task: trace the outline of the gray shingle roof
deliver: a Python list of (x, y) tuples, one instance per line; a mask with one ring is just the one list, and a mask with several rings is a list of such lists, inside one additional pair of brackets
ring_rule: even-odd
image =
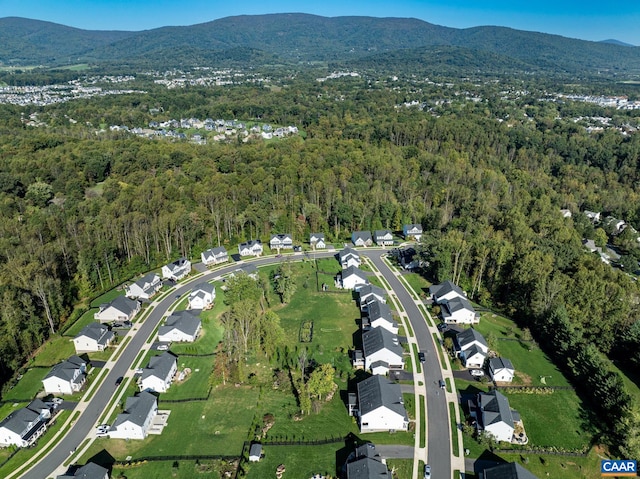
[(385, 303), (378, 301), (374, 301), (368, 304), (368, 315), (371, 322), (375, 321), (379, 319), (383, 319), (392, 324), (397, 326), (397, 324), (394, 320), (389, 306)]
[(349, 247), (346, 247), (338, 253), (338, 258), (342, 263), (343, 259), (347, 258), (352, 256), (358, 259), (360, 258), (360, 256), (357, 251)]
[(445, 295), (450, 292), (455, 292), (461, 296), (464, 296), (464, 291), (457, 285), (451, 281), (447, 280), (440, 284), (430, 286), (429, 289), (430, 294), (434, 296), (436, 299), (441, 297)]
[(399, 343), (396, 335), (383, 328), (374, 328), (367, 331), (364, 331), (362, 335), (364, 357), (367, 357), (375, 353), (384, 349), (391, 351), (400, 357), (403, 355), (403, 350)]
[(72, 355), (70, 358), (55, 365), (50, 371), (43, 379), (54, 377), (69, 381), (74, 379), (74, 373), (86, 365), (85, 361), (76, 355)]
[(400, 386), (392, 382), (383, 376), (376, 375), (368, 378), (357, 384), (359, 410), (361, 415), (366, 414), (384, 406), (402, 416), (408, 421), (406, 410), (404, 406)]
[(141, 379), (143, 380), (150, 377), (156, 377), (164, 381), (168, 376), (170, 372), (177, 360), (176, 356), (167, 351), (160, 355), (151, 357), (148, 366), (143, 369)]
[(22, 408), (14, 411), (0, 422), (0, 428), (5, 428), (17, 434), (23, 434), (27, 428), (39, 418), (39, 413), (26, 408)]
[(514, 367), (510, 360), (502, 357), (495, 358), (490, 358), (489, 363), (490, 368), (494, 371), (505, 368), (515, 371)]
[(206, 282), (204, 282), (197, 285), (192, 289), (192, 293), (195, 293), (201, 291), (206, 293), (213, 294), (215, 290), (215, 286), (213, 284)]
[(57, 476), (57, 479), (102, 479), (108, 473), (108, 469), (91, 462), (90, 462), (76, 469), (74, 473), (68, 473), (64, 475)]
[(90, 323), (84, 327), (76, 337), (77, 338), (85, 336), (96, 341), (100, 344), (105, 344), (114, 337), (114, 333), (105, 326), (99, 323)]
[(104, 304), (100, 306), (101, 310), (105, 309), (111, 306), (112, 307), (123, 313), (127, 316), (129, 316), (140, 307), (136, 300), (130, 299), (124, 296), (118, 296), (113, 300), (109, 303)]
[(373, 296), (386, 297), (386, 291), (378, 286), (368, 284), (360, 287), (357, 289), (359, 296), (361, 304), (362, 301), (367, 299), (369, 296)]
[(347, 464), (347, 479), (384, 479), (391, 478), (391, 475), (386, 465), (375, 459), (368, 457), (363, 457)]
[(506, 397), (496, 390), (493, 390), (487, 393), (479, 393), (479, 406), (481, 410), (481, 421), (484, 428), (489, 425), (504, 422), (513, 428), (514, 422), (508, 400)]
[(342, 271), (342, 276), (343, 280), (348, 277), (354, 275), (366, 281), (368, 279), (367, 278), (364, 272), (358, 268), (354, 266), (350, 266), (348, 267)]
[(475, 312), (474, 308), (468, 300), (464, 298), (458, 297), (445, 301), (441, 305), (442, 308), (447, 310), (450, 315), (458, 311), (463, 310), (467, 310)]
[(130, 421), (139, 426), (143, 426), (150, 412), (156, 405), (157, 400), (155, 396), (149, 392), (143, 391), (136, 396), (127, 398), (125, 406), (125, 412), (118, 415), (112, 427), (115, 428), (127, 421)]
[(481, 479), (536, 479), (538, 478), (518, 463), (507, 463), (484, 469), (480, 476)]
[(192, 314), (188, 311), (174, 311), (166, 320), (164, 325), (159, 327), (158, 334), (161, 336), (165, 335), (176, 329), (188, 335), (194, 335), (200, 326), (201, 322), (200, 318)]
[(469, 328), (461, 332), (456, 335), (456, 340), (461, 350), (465, 350), (472, 344), (476, 341), (481, 344), (488, 348), (487, 343), (483, 335), (473, 328)]

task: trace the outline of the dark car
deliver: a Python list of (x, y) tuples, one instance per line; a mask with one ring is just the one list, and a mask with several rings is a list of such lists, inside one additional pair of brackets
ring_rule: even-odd
[(449, 326), (445, 323), (439, 323), (437, 327), (437, 328), (439, 331), (443, 331), (447, 329), (448, 327)]
[(443, 389), (445, 389), (445, 383), (443, 379), (439, 379), (438, 383), (440, 388)]
[(418, 352), (418, 358), (420, 362), (424, 362), (426, 358), (424, 352)]
[(117, 386), (121, 384), (124, 378), (122, 377), (124, 376), (121, 376), (116, 379), (115, 384)]

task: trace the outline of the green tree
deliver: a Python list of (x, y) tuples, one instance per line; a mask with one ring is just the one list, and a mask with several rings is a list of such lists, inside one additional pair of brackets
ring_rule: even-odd
[(310, 375), (307, 384), (308, 393), (313, 397), (317, 397), (320, 401), (323, 396), (327, 395), (333, 390), (334, 384), (335, 368), (329, 364), (325, 363), (316, 368)]

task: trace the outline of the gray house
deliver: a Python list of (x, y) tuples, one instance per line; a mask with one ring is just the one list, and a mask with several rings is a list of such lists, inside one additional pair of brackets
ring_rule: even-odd
[(49, 373), (44, 377), (42, 381), (46, 394), (71, 394), (80, 391), (86, 380), (86, 362), (77, 355), (72, 355), (69, 359), (61, 362), (52, 367)]
[(227, 262), (229, 258), (227, 250), (223, 247), (219, 246), (214, 248), (209, 249), (201, 253), (201, 259), (204, 264), (208, 266), (222, 263)]
[(102, 351), (106, 349), (114, 338), (114, 333), (105, 325), (97, 323), (90, 323), (81, 330), (73, 340), (75, 349), (77, 353), (84, 352), (93, 352)]
[(72, 473), (70, 469), (66, 474), (57, 476), (57, 479), (109, 479), (109, 473), (108, 469), (91, 462), (90, 462), (76, 469)]
[(94, 319), (95, 319), (101, 322), (110, 322), (117, 321), (121, 322), (126, 321), (131, 321), (140, 310), (140, 303), (134, 299), (130, 299), (124, 296), (118, 296), (110, 302), (100, 305), (99, 311), (94, 314)]
[(346, 479), (392, 479), (391, 473), (384, 462), (382, 458), (377, 452), (374, 444), (368, 443), (356, 448), (354, 453), (351, 454), (347, 460), (346, 467)]
[(384, 328), (380, 327), (367, 330), (362, 333), (363, 351), (365, 362), (365, 369), (370, 370), (373, 374), (386, 375), (390, 369), (402, 369), (404, 365), (403, 354), (403, 350), (398, 341), (397, 335), (390, 332)]
[(126, 297), (130, 298), (146, 300), (149, 299), (157, 293), (162, 287), (162, 281), (159, 275), (155, 273), (148, 273), (137, 281), (126, 287)]
[(354, 231), (351, 236), (352, 243), (356, 246), (373, 246), (373, 241), (372, 236), (370, 231)]
[(395, 431), (408, 431), (409, 420), (404, 405), (401, 389), (399, 385), (382, 376), (374, 375), (357, 384), (357, 409), (355, 413), (358, 418), (361, 433), (370, 432)]
[(157, 406), (157, 397), (148, 392), (141, 392), (136, 396), (127, 398), (124, 412), (118, 415), (114, 423), (107, 433), (110, 438), (127, 439), (144, 439), (147, 435), (152, 422), (158, 411)]

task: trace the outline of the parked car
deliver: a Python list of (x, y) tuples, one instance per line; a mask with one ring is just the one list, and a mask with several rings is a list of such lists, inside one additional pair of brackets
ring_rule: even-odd
[(431, 469), (429, 464), (425, 464), (424, 469), (424, 479), (431, 479)]
[(448, 327), (449, 326), (445, 323), (440, 323), (437, 325), (437, 329), (440, 331), (445, 331)]
[(169, 349), (169, 344), (159, 344), (156, 349), (161, 351), (165, 351)]
[(420, 362), (424, 362), (426, 358), (424, 352), (418, 352), (418, 358)]
[(475, 377), (482, 377), (484, 376), (484, 372), (482, 370), (478, 369), (472, 369), (471, 371), (470, 369), (470, 374)]

